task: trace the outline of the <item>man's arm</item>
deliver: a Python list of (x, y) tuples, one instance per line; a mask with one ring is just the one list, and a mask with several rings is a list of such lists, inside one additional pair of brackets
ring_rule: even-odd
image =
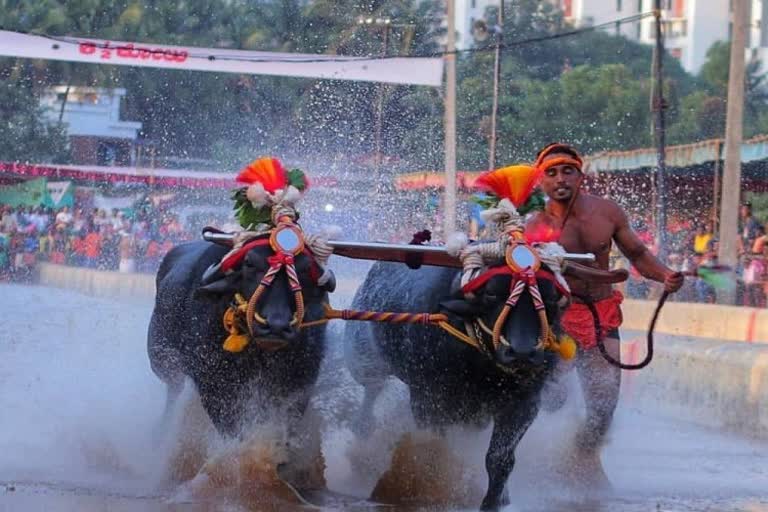
[(625, 213), (618, 205), (610, 203), (611, 216), (614, 220), (616, 227), (613, 238), (621, 251), (637, 269), (643, 277), (665, 284), (665, 291), (675, 292), (682, 286), (684, 279), (681, 273), (673, 271), (658, 260), (647, 248), (630, 227), (628, 219)]

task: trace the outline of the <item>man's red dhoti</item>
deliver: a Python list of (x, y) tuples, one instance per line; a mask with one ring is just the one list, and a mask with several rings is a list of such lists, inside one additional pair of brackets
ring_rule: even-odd
[[(575, 339), (583, 350), (594, 348), (597, 344), (595, 325), (592, 313), (585, 303), (573, 302), (566, 310), (561, 319), (561, 326), (565, 332)], [(600, 320), (602, 339), (606, 338), (622, 324), (623, 319), (620, 306), (624, 298), (620, 291), (614, 290), (612, 296), (605, 298), (594, 303)]]

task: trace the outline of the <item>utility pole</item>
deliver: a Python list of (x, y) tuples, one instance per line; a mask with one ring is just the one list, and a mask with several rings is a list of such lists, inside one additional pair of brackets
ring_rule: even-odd
[[(376, 107), (374, 125), (374, 155), (376, 190), (378, 192), (382, 180), (381, 171), (381, 154), (384, 99), (386, 91), (386, 84), (380, 83), (377, 87)], [(392, 20), (388, 17), (368, 17), (360, 16), (358, 19), (358, 25), (369, 27), (373, 27), (382, 28), (383, 33), (382, 38), (383, 43), (381, 57), (385, 58), (388, 53), (389, 32), (392, 26)]]
[(663, 262), (666, 258), (667, 247), (666, 194), (666, 184), (665, 153), (666, 149), (665, 132), (665, 114), (666, 104), (663, 92), (663, 67), (664, 45), (661, 10), (661, 0), (654, 0), (654, 7), (656, 43), (654, 49), (654, 77), (655, 89), (652, 103), (654, 112), (654, 132), (657, 150), (656, 183), (656, 237), (658, 249), (658, 256)]
[[(375, 148), (376, 154), (375, 159), (377, 167), (377, 172), (380, 172), (379, 168), (381, 164), (381, 144), (383, 119), (384, 99), (386, 91), (386, 84), (380, 82), (379, 88), (376, 117), (375, 134)], [(376, 22), (381, 21), (383, 28), (383, 40), (382, 57), (386, 57), (388, 53), (388, 44), (391, 22), (390, 18), (384, 18)]]
[(456, 64), (455, 41), (455, 0), (447, 0), (447, 40), (445, 60), (446, 68), (445, 102), (444, 107), (445, 112), (444, 127), (444, 146), (445, 184), (444, 207), (444, 240), (456, 230), (456, 199), (457, 195), (456, 172)]
[(497, 138), (497, 118), (501, 64), (501, 50), (503, 41), (504, 0), (500, 0), (497, 24), (498, 28), (494, 31), (496, 38), (494, 70), (493, 93), (493, 100), (491, 118), (491, 129), (489, 145), (489, 164), (488, 169), (492, 171), (495, 167), (496, 144)]
[(738, 263), (738, 220), (741, 186), (741, 148), (743, 133), (743, 118), (745, 71), (745, 50), (747, 19), (747, 7), (746, 0), (732, 0), (733, 11), (732, 16), (732, 35), (731, 42), (725, 141), (725, 162), (722, 183), (719, 241), (719, 263), (735, 268)]

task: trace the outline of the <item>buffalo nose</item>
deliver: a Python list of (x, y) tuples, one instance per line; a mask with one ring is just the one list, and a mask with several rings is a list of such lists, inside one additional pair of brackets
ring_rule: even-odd
[(517, 351), (509, 346), (501, 346), (496, 352), (497, 360), (502, 364), (510, 364), (514, 362), (538, 362), (538, 356), (537, 358), (538, 351), (534, 349), (526, 351)]
[(269, 319), (267, 325), (270, 335), (287, 340), (293, 340), (296, 336), (296, 329), (292, 326), (288, 320), (275, 320)]

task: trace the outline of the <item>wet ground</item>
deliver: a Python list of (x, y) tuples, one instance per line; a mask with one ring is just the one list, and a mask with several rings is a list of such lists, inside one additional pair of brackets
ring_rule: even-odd
[[(201, 503), (182, 503), (176, 490), (161, 487), (167, 454), (151, 439), (163, 406), (163, 387), (150, 372), (145, 354), (146, 328), (152, 304), (145, 302), (113, 302), (48, 288), (0, 285), (0, 511), (100, 512), (177, 511), (234, 512), (248, 510), (241, 503), (227, 499)], [(579, 420), (581, 402), (576, 396), (558, 413), (541, 415), (519, 447), (517, 467), (510, 482), (513, 503), (509, 511), (737, 511), (768, 512), (768, 444), (715, 431), (687, 422), (684, 416), (663, 417), (649, 406), (623, 397), (609, 443), (602, 457), (615, 491), (612, 496), (593, 501), (565, 493), (553, 471), (572, 426)], [(332, 489), (365, 496), (377, 481), (374, 473), (364, 475), (350, 467), (346, 453), (351, 437), (345, 421), (362, 395), (336, 360), (329, 361), (316, 405), (327, 418), (324, 428), (324, 448), (327, 459), (326, 476)], [(395, 383), (381, 399), (376, 412), (388, 426), (369, 442), (381, 468), (386, 467), (386, 442), (408, 426), (402, 388)], [(453, 445), (480, 481), (483, 477), (482, 462), (488, 431)]]

